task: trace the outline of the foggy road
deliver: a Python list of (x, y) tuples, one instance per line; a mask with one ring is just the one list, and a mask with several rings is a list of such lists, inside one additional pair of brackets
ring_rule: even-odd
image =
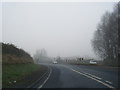
[(44, 64), (50, 67), (50, 73), (48, 77), (44, 83), (44, 84), (39, 86), (39, 88), (118, 88), (118, 76), (117, 69), (115, 68), (101, 67), (93, 66), (73, 65), (56, 64)]
[[(119, 41), (118, 29), (119, 23), (118, 24), (120, 12), (118, 12), (120, 9), (120, 2), (117, 0), (113, 0), (114, 2), (109, 1), (105, 2), (101, 1), (97, 2), (93, 0), (86, 2), (81, 1), (74, 2), (74, 0), (68, 0), (64, 1), (58, 0), (58, 2), (50, 0), (45, 0), (38, 2), (36, 0), (32, 2), (28, 0), (25, 2), (9, 2), (6, 0), (2, 0), (6, 2), (1, 2), (1, 24), (0, 22), (1, 27), (0, 32), (1, 36), (0, 41), (0, 58), (1, 56), (0, 63), (2, 66), (0, 72), (2, 72), (2, 75), (0, 75), (1, 80), (0, 84), (2, 84), (2, 88), (27, 88), (25, 89), (33, 88), (37, 89), (46, 88), (108, 88), (106, 89), (113, 88), (120, 88), (118, 85), (119, 81), (118, 76), (119, 76), (118, 72), (118, 66), (120, 69), (119, 57), (120, 59), (120, 49), (118, 41)], [(76, 64), (85, 64), (83, 65), (74, 65)], [(110, 66), (108, 67), (102, 66), (103, 65)], [(96, 66), (100, 64), (101, 66)]]

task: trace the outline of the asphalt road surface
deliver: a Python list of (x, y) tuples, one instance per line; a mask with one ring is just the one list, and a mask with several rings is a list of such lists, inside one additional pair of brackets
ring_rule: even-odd
[(42, 85), (39, 86), (39, 88), (112, 88), (112, 89), (120, 87), (118, 85), (119, 80), (118, 82), (118, 69), (116, 68), (104, 67), (92, 66), (76, 65), (60, 64), (43, 64), (49, 66), (50, 70), (50, 72), (48, 76)]

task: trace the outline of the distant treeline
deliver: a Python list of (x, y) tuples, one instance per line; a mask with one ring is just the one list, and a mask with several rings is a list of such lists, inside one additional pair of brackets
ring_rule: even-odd
[(9, 64), (7, 63), (11, 64), (24, 63), (33, 63), (33, 60), (31, 56), (26, 52), (22, 49), (16, 47), (15, 45), (7, 43), (6, 45), (6, 43), (2, 43), (2, 55), (3, 59), (2, 57), (2, 63), (5, 64)]

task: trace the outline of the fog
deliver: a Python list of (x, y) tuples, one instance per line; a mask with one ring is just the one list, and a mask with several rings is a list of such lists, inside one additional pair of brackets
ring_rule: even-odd
[(2, 35), (2, 41), (6, 43), (12, 43), (14, 44), (18, 47), (23, 49), (29, 53), (33, 56), (37, 49), (41, 49), (44, 48), (47, 52), (48, 56), (54, 57), (58, 56), (65, 57), (79, 56), (84, 57), (98, 58), (94, 53), (94, 52), (91, 45), (91, 41), (93, 37), (93, 34), (102, 16), (106, 11), (110, 11), (111, 12), (113, 8), (115, 3), (113, 2), (105, 2), (101, 3), (99, 2), (87, 3), (89, 2), (84, 3), (76, 2), (77, 3), (70, 2), (72, 3), (66, 2), (61, 2), (57, 3), (51, 2), (44, 3), (46, 2), (33, 3), (33, 2), (29, 3), (25, 2), (21, 3), (16, 3), (10, 2), (12, 3), (3, 3), (2, 6)]

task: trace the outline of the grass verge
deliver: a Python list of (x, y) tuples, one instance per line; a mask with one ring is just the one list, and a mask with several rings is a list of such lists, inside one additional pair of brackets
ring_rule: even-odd
[(120, 68), (120, 67), (116, 66), (113, 66), (101, 64), (95, 64), (83, 63), (69, 63), (72, 64), (78, 65), (91, 66), (96, 66), (100, 67), (113, 68)]
[(39, 65), (33, 64), (11, 64), (13, 65), (9, 64), (4, 64), (6, 65), (2, 65), (2, 88), (9, 88), (14, 86), (16, 82), (17, 83), (18, 82), (27, 75), (28, 75), (35, 71), (39, 69)]

